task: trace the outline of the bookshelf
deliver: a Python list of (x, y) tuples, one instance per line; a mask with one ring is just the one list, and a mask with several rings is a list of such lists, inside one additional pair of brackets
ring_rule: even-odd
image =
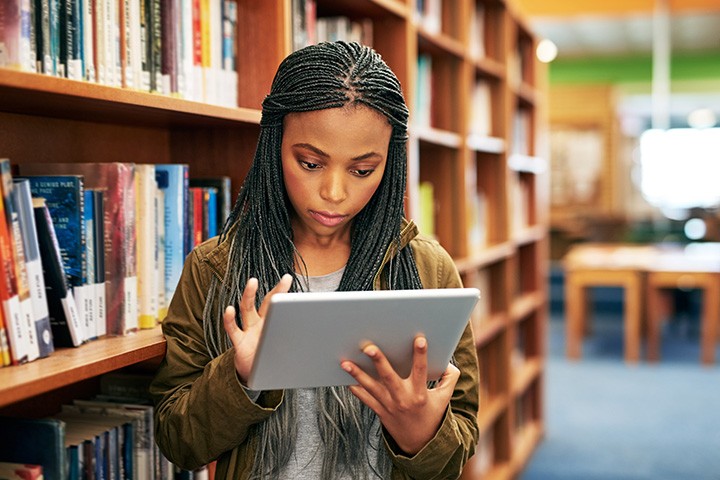
[[(427, 20), (417, 9), (415, 0), (316, 0), (318, 17), (342, 16), (372, 23), (372, 43), (398, 75), (411, 108), (408, 175), (408, 214), (413, 218), (421, 217), (420, 184), (432, 184), (431, 212), (436, 236), (455, 259), (465, 284), (482, 288), (484, 300), (473, 315), (481, 372), (481, 447), (469, 464), (463, 478), (511, 478), (519, 474), (543, 434), (543, 337), (546, 320), (547, 182), (545, 154), (542, 145), (544, 83), (534, 55), (535, 38), (510, 0), (445, 0), (436, 3), (441, 20)], [(170, 96), (0, 68), (0, 155), (16, 163), (49, 162), (87, 162), (188, 163), (192, 176), (230, 175), (235, 195), (249, 167), (259, 131), (260, 105), (280, 61), (292, 50), (292, 1), (262, 2), (239, 0), (237, 6), (237, 108), (212, 105)], [(92, 394), (100, 374), (121, 369), (153, 369), (165, 351), (162, 336), (158, 328), (123, 337), (104, 338), (74, 350), (57, 350), (52, 356), (25, 365), (0, 369), (0, 414), (41, 416), (53, 413), (68, 399)], [(415, 89), (429, 79), (432, 94), (427, 105), (416, 104)], [(418, 78), (419, 57), (430, 59), (429, 78)]]

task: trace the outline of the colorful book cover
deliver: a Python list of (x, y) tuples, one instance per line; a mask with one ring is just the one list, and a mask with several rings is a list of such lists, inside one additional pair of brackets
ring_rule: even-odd
[(37, 231), (48, 306), (49, 316), (55, 347), (67, 347), (78, 346), (83, 343), (84, 328), (78, 313), (72, 290), (68, 284), (55, 232), (53, 221), (43, 198), (33, 198), (33, 210)]
[(21, 175), (45, 175), (50, 174), (83, 175), (85, 188), (99, 189), (104, 191), (104, 233), (105, 255), (106, 307), (106, 326), (108, 335), (121, 335), (137, 330), (137, 288), (136, 259), (134, 163), (27, 163), (17, 165)]
[[(11, 360), (13, 364), (23, 363), (27, 361), (30, 347), (28, 335), (30, 330), (22, 314), (20, 305), (17, 270), (16, 251), (16, 245), (14, 241), (10, 201), (5, 199), (5, 195), (0, 193), (0, 264), (1, 268), (0, 277), (0, 301), (2, 305), (5, 326), (9, 343)], [(6, 159), (1, 159), (0, 166), (7, 163)]]
[(187, 206), (189, 194), (188, 187), (189, 179), (188, 175), (189, 171), (187, 164), (157, 164), (156, 169), (156, 179), (158, 186), (164, 193), (164, 222), (165, 230), (164, 265), (165, 297), (166, 309), (171, 300), (178, 283), (184, 264), (186, 254), (185, 238), (189, 231)]
[(52, 332), (50, 324), (46, 291), (33, 208), (29, 180), (14, 179), (13, 195), (17, 211), (22, 240), (31, 301), (35, 332), (38, 343), (40, 357), (48, 357), (54, 350)]
[(27, 361), (32, 361), (40, 357), (40, 349), (35, 328), (34, 317), (32, 310), (32, 304), (22, 236), (16, 201), (13, 194), (14, 186), (9, 159), (0, 159), (0, 174), (3, 200), (5, 204), (5, 210), (6, 220), (10, 226), (16, 272), (18, 297), (20, 305), (20, 312), (23, 324), (23, 332), (27, 357)]
[(65, 437), (65, 423), (55, 419), (27, 419), (11, 417), (1, 417), (0, 422), (0, 461), (31, 464), (42, 466), (44, 477), (48, 479), (60, 479), (65, 478), (66, 453), (64, 441)]
[(87, 339), (94, 335), (94, 318), (92, 313), (87, 276), (87, 261), (85, 213), (85, 198), (83, 177), (79, 175), (28, 175), (20, 178), (29, 179), (32, 196), (44, 198), (46, 205), (53, 220), (55, 231), (69, 285), (73, 291), (73, 296), (84, 327), (83, 340)]

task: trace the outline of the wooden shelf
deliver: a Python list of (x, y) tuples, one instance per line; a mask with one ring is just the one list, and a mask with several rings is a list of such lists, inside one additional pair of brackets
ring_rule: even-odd
[(518, 438), (515, 440), (513, 449), (514, 453), (511, 466), (511, 475), (515, 476), (519, 475), (531, 457), (538, 444), (542, 439), (544, 431), (542, 425), (538, 422), (533, 422), (524, 427), (522, 432), (518, 433)]
[(508, 399), (505, 395), (498, 395), (494, 397), (487, 403), (483, 405), (478, 416), (478, 428), (481, 435), (491, 429), (501, 413), (507, 409)]
[(417, 138), (421, 141), (429, 144), (458, 149), (462, 144), (462, 137), (458, 134), (453, 132), (430, 127), (412, 126), (409, 129), (409, 134)]
[(126, 336), (108, 337), (86, 343), (76, 348), (58, 349), (49, 357), (21, 365), (8, 367), (0, 369), (0, 393), (0, 407), (56, 389), (68, 384), (94, 377), (141, 362), (161, 357), (165, 352), (165, 341), (159, 327), (149, 330), (143, 330)]
[(218, 126), (259, 125), (260, 111), (243, 108), (231, 108), (205, 104), (167, 96), (43, 75), (0, 68), (0, 111), (7, 112), (107, 123), (161, 127), (186, 126)]
[(515, 252), (515, 248), (513, 244), (509, 242), (504, 243), (488, 247), (472, 257), (462, 258), (455, 259), (456, 266), (461, 273), (473, 270), (478, 270), (507, 258)]
[(542, 372), (543, 362), (538, 358), (531, 358), (523, 362), (521, 366), (512, 368), (512, 375), (513, 379), (512, 384), (512, 393), (515, 397), (525, 392), (530, 384), (537, 379)]
[(496, 137), (484, 136), (474, 134), (469, 134), (466, 141), (469, 149), (479, 152), (498, 154), (504, 153), (506, 149), (506, 143), (504, 139)]
[(500, 333), (504, 330), (507, 324), (507, 317), (505, 313), (497, 313), (491, 315), (481, 323), (480, 327), (474, 331), (475, 339), (475, 343), (478, 348), (480, 348), (495, 338)]
[(515, 299), (512, 303), (510, 313), (510, 317), (513, 322), (517, 322), (525, 318), (532, 313), (536, 311), (544, 305), (546, 300), (544, 292), (528, 292)]

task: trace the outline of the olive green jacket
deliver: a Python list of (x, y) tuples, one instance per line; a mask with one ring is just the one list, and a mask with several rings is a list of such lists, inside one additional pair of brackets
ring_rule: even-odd
[[(202, 318), (209, 284), (213, 275), (222, 280), (225, 272), (229, 246), (227, 241), (218, 245), (216, 238), (199, 246), (187, 257), (181, 278), (162, 328), (167, 341), (166, 355), (151, 386), (156, 409), (155, 420), (156, 440), (165, 456), (176, 465), (188, 469), (197, 468), (217, 459), (216, 479), (244, 479), (249, 477), (253, 463), (256, 439), (249, 435), (249, 427), (271, 416), (283, 400), (283, 391), (266, 391), (254, 402), (248, 397), (235, 372), (233, 348), (211, 359), (205, 344)], [(477, 417), (478, 409), (478, 379), (477, 360), (471, 328), (469, 323), (453, 356), (461, 374), (442, 424), (434, 438), (419, 452), (410, 458), (402, 453), (388, 434), (384, 432), (385, 444), (393, 463), (392, 479), (447, 479), (459, 477), (464, 464), (474, 452), (478, 437)], [(401, 248), (411, 245), (424, 288), (448, 288), (461, 286), (461, 280), (449, 254), (435, 241), (418, 235), (416, 226), (410, 221), (403, 226)], [(381, 288), (380, 273), (376, 277), (376, 289)], [(385, 257), (386, 262), (395, 252), (390, 250)]]

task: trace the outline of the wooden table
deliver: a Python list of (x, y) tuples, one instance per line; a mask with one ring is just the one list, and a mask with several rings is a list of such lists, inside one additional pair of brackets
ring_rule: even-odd
[(649, 245), (603, 244), (582, 244), (571, 248), (564, 260), (566, 272), (566, 353), (569, 359), (579, 359), (582, 354), (582, 344), (588, 316), (587, 288), (599, 286), (618, 286), (624, 288), (624, 357), (627, 362), (633, 363), (640, 360), (642, 329), (646, 319), (648, 344), (647, 356), (650, 361), (657, 361), (660, 357), (660, 335), (663, 311), (661, 290), (669, 288), (700, 289), (704, 292), (701, 323), (701, 361), (708, 365), (714, 362), (720, 319), (720, 243), (695, 243), (684, 246), (659, 244)]
[(641, 331), (643, 320), (644, 271), (655, 251), (654, 247), (616, 244), (584, 244), (572, 247), (564, 259), (566, 275), (565, 299), (566, 305), (566, 342), (568, 358), (579, 359), (582, 355), (582, 344), (588, 316), (588, 288), (602, 286), (618, 286), (624, 288), (624, 354), (626, 362), (636, 362), (640, 359), (641, 343)]
[(661, 249), (656, 261), (648, 266), (646, 287), (647, 291), (648, 348), (647, 355), (649, 361), (658, 361), (660, 357), (660, 343), (662, 320), (662, 289), (673, 288), (702, 290), (701, 331), (701, 361), (705, 364), (714, 364), (716, 342), (718, 338), (718, 325), (720, 321), (720, 247), (718, 243), (690, 244), (685, 248)]

